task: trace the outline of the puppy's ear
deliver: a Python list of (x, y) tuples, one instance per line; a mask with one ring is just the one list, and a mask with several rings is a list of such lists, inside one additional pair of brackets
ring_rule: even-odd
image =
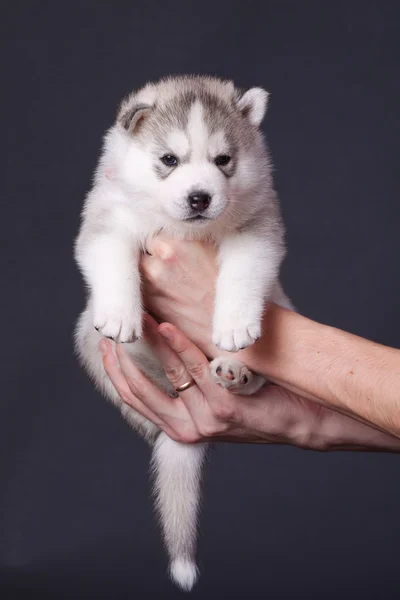
[(269, 94), (263, 88), (255, 87), (250, 89), (242, 95), (237, 104), (243, 115), (247, 117), (251, 124), (257, 127), (260, 125), (266, 112)]
[(117, 122), (129, 133), (133, 133), (139, 124), (141, 120), (145, 118), (151, 111), (153, 107), (149, 105), (145, 104), (141, 104), (134, 104), (127, 107), (122, 107), (119, 113), (117, 118)]

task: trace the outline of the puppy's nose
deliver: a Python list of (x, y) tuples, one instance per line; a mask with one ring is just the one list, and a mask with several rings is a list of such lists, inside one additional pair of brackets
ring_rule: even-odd
[(211, 201), (211, 197), (208, 193), (201, 191), (195, 191), (188, 196), (188, 200), (191, 207), (194, 210), (201, 212), (205, 211), (208, 207)]

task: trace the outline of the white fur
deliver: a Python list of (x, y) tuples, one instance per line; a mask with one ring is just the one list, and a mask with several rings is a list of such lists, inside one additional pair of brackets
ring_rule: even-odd
[(175, 581), (185, 589), (190, 589), (195, 582), (197, 571), (194, 560), (197, 520), (200, 497), (201, 470), (207, 449), (207, 444), (183, 444), (175, 442), (161, 432), (155, 443), (152, 460), (152, 465), (155, 478), (156, 507), (159, 513), (165, 541), (171, 561), (170, 571)]
[(186, 559), (177, 559), (172, 561), (170, 568), (171, 578), (185, 591), (190, 591), (196, 582), (198, 575), (198, 570), (194, 562)]
[(248, 112), (249, 119), (252, 124), (258, 127), (264, 117), (266, 111), (268, 99), (268, 94), (263, 88), (252, 88), (243, 95), (239, 102), (239, 108)]
[(192, 151), (192, 160), (194, 164), (203, 162), (207, 156), (209, 137), (209, 131), (203, 117), (203, 108), (200, 102), (196, 101), (193, 104), (189, 114), (187, 129), (188, 129)]
[[(262, 314), (267, 299), (291, 307), (279, 283), (279, 268), (284, 255), (283, 232), (262, 134), (257, 129), (266, 109), (267, 93), (255, 87), (239, 98), (232, 83), (209, 79), (200, 84), (191, 78), (165, 81), (154, 86), (149, 85), (127, 99), (121, 109), (123, 117), (107, 132), (92, 189), (86, 199), (80, 231), (76, 241), (75, 256), (89, 290), (88, 305), (79, 320), (76, 331), (76, 345), (79, 356), (97, 386), (120, 410), (129, 423), (154, 446), (152, 463), (155, 482), (156, 504), (170, 561), (170, 571), (173, 579), (186, 591), (194, 585), (197, 575), (195, 560), (197, 518), (200, 498), (201, 472), (207, 445), (187, 445), (174, 442), (120, 399), (104, 371), (98, 346), (103, 334), (121, 342), (132, 342), (142, 334), (142, 303), (140, 290), (139, 257), (148, 239), (162, 230), (168, 235), (182, 238), (211, 240), (218, 246), (220, 271), (217, 283), (213, 333), (213, 342), (227, 351), (250, 345), (261, 333)], [(161, 150), (152, 129), (146, 130), (146, 119), (151, 118), (152, 108), (139, 120), (135, 114), (135, 103), (158, 107), (166, 107), (178, 92), (203, 83), (210, 94), (215, 94), (230, 107), (237, 103), (237, 115), (231, 124), (238, 129), (236, 139), (240, 141), (237, 149), (235, 170), (228, 176), (213, 162), (216, 155), (229, 152), (229, 134), (223, 130), (209, 131), (203, 106), (198, 100), (191, 106), (186, 129), (168, 125), (168, 121), (161, 122), (167, 151), (176, 153), (181, 161), (177, 168), (160, 176), (156, 169), (168, 169), (159, 162)], [(211, 366), (214, 379), (237, 393), (251, 394), (266, 381), (252, 374), (240, 363), (225, 359), (214, 360)], [(125, 345), (144, 373), (169, 394), (174, 390), (144, 340)], [(200, 224), (186, 219), (191, 215), (187, 196), (194, 190), (203, 190), (211, 196), (211, 202), (204, 214), (209, 218)], [(248, 376), (247, 383), (239, 382), (245, 372)], [(215, 373), (220, 364), (223, 371), (220, 377)], [(230, 367), (235, 378), (229, 383)], [(244, 124), (240, 111), (247, 120)]]
[(220, 264), (220, 273), (217, 281), (216, 298), (216, 303), (213, 326), (213, 343), (222, 349), (229, 351), (236, 351), (253, 343), (261, 334), (261, 323), (264, 306), (264, 299), (271, 297), (274, 284), (278, 275), (278, 267), (280, 259), (280, 249), (275, 247), (274, 240), (266, 240), (254, 233), (227, 235), (221, 243), (219, 256)]
[(88, 246), (87, 251), (82, 257), (82, 265), (93, 292), (93, 324), (103, 335), (123, 342), (132, 341), (132, 337), (139, 338), (142, 333), (142, 315), (140, 285), (140, 279), (137, 267), (139, 259), (139, 250), (131, 249), (130, 238), (120, 230), (118, 233), (110, 232), (95, 237)]
[(167, 140), (167, 145), (172, 153), (182, 157), (186, 157), (190, 149), (190, 144), (187, 135), (183, 131), (178, 129), (175, 129), (168, 133)]
[(229, 147), (227, 142), (226, 137), (223, 131), (216, 131), (209, 136), (208, 145), (208, 151), (212, 156), (216, 156), (220, 154), (225, 154), (229, 152)]

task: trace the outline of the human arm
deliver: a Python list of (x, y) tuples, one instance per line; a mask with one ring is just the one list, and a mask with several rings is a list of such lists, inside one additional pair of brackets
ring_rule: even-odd
[(249, 368), (266, 376), (267, 370), (270, 379), (309, 398), (370, 423), (388, 432), (400, 437), (400, 351), (370, 341), (338, 329), (317, 323), (298, 314), (274, 305), (269, 307), (264, 320), (264, 335), (254, 346), (239, 353), (239, 357)]

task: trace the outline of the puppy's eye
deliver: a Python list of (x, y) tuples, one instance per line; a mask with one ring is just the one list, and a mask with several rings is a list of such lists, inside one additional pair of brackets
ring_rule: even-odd
[(216, 166), (225, 166), (231, 161), (231, 157), (229, 155), (225, 154), (221, 154), (216, 157), (214, 163), (215, 161)]
[(177, 165), (178, 164), (178, 160), (176, 156), (168, 154), (166, 155), (165, 155), (160, 159), (163, 163), (165, 165), (169, 167), (173, 167)]

